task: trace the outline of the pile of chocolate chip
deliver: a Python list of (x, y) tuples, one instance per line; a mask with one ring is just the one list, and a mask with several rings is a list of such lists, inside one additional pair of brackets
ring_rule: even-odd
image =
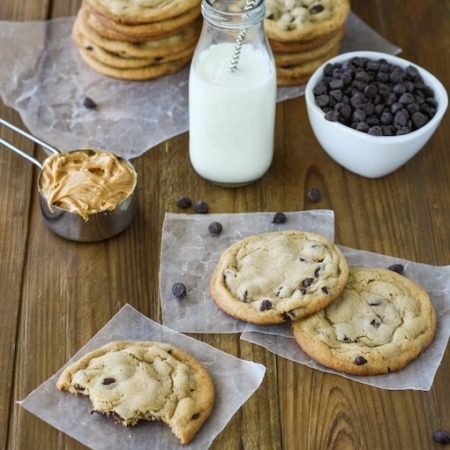
[(325, 118), (330, 121), (337, 121), (356, 130), (376, 136), (387, 136), (404, 135), (420, 128), (430, 121), (435, 114), (437, 105), (433, 89), (426, 85), (417, 68), (411, 65), (405, 68), (390, 63), (383, 59), (376, 60), (362, 57), (354, 57), (343, 63), (327, 64), (324, 69), (324, 77), (313, 90), (316, 104), (325, 112)]

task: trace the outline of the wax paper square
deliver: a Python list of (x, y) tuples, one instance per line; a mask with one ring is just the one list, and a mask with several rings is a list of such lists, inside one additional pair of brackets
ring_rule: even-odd
[[(334, 212), (330, 210), (311, 210), (296, 212), (286, 212), (287, 222), (282, 224), (272, 224), (274, 212), (230, 214), (166, 214), (162, 232), (162, 243), (160, 269), (160, 283), (163, 324), (177, 331), (201, 333), (233, 333), (245, 330), (247, 323), (234, 318), (221, 311), (212, 300), (209, 291), (210, 276), (222, 252), (235, 242), (251, 235), (267, 232), (296, 229), (321, 234), (333, 242), (334, 236)], [(187, 288), (187, 296), (178, 300), (172, 293), (172, 285), (177, 282), (183, 282)], [(222, 224), (223, 230), (219, 236), (212, 236), (207, 225), (216, 220)]]
[(56, 382), (63, 368), (18, 403), (23, 407), (51, 425), (89, 447), (96, 450), (136, 450), (153, 448), (160, 450), (200, 450), (207, 449), (237, 411), (255, 391), (261, 383), (265, 373), (265, 366), (237, 358), (199, 341), (171, 330), (151, 320), (127, 304), (81, 349), (69, 360), (67, 364), (78, 359), (83, 355), (111, 341), (120, 340), (149, 340), (167, 342), (192, 355), (205, 365), (213, 379), (215, 387), (215, 403), (210, 417), (190, 443), (185, 445), (180, 444), (178, 440), (164, 423), (140, 421), (135, 427), (126, 427), (116, 424), (113, 419), (97, 414), (91, 414), (92, 405), (88, 397), (61, 392), (56, 387)]
[(289, 323), (265, 327), (249, 324), (240, 339), (260, 345), (280, 356), (315, 369), (339, 375), (367, 385), (390, 390), (429, 390), (433, 383), (434, 378), (445, 352), (450, 332), (450, 266), (433, 266), (384, 255), (349, 248), (340, 246), (351, 268), (357, 266), (387, 268), (394, 264), (402, 264), (404, 268), (404, 276), (416, 282), (426, 290), (436, 311), (437, 321), (436, 335), (432, 343), (421, 355), (402, 370), (388, 374), (373, 376), (355, 376), (342, 373), (322, 366), (305, 354), (295, 340)]

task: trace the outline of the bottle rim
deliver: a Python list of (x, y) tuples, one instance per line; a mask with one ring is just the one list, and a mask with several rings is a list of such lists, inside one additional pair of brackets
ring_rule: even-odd
[[(247, 3), (252, 3), (252, 0), (243, 0), (239, 2), (235, 0), (202, 0), (201, 7), (201, 11), (204, 19), (209, 23), (213, 25), (225, 28), (238, 28), (256, 25), (262, 22), (265, 16), (266, 9), (265, 6), (265, 0), (255, 0), (254, 5), (249, 6), (245, 10)], [(233, 7), (232, 11), (227, 9)], [(240, 6), (240, 10), (235, 9)]]

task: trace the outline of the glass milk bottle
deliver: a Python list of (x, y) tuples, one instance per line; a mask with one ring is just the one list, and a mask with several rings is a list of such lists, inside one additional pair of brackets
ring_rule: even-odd
[(199, 175), (216, 184), (233, 187), (249, 184), (261, 178), (269, 168), (273, 159), (276, 100), (276, 71), (273, 56), (264, 31), (263, 21), (265, 13), (265, 0), (210, 0), (202, 0), (201, 8), (204, 20), (201, 35), (194, 54), (190, 70), (189, 87), (189, 151), (191, 164)]

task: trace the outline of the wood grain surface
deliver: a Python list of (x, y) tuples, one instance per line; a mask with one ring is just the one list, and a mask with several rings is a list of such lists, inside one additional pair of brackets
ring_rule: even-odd
[[(331, 160), (319, 146), (308, 123), (304, 98), (300, 97), (277, 105), (276, 152), (272, 167), (262, 180), (248, 187), (229, 189), (213, 186), (196, 175), (189, 163), (187, 132), (155, 147), (134, 161), (139, 175), (139, 213), (132, 226), (116, 238), (96, 244), (78, 244), (62, 240), (48, 230), (41, 219), (36, 188), (37, 168), (5, 149), (0, 149), (0, 326), (1, 334), (0, 357), (0, 448), (13, 450), (50, 449), (80, 450), (85, 447), (24, 410), (17, 403), (54, 373), (127, 303), (154, 320), (161, 322), (158, 281), (161, 229), (165, 212), (179, 212), (175, 202), (181, 194), (208, 201), (211, 212), (292, 211), (319, 208), (334, 209), (336, 217), (336, 242), (341, 245), (395, 256), (434, 265), (450, 265), (450, 123), (448, 114), (424, 150), (395, 173), (380, 179), (365, 179), (347, 171)], [(262, 385), (235, 415), (213, 444), (212, 449), (363, 450), (408, 449), (425, 450), (442, 448), (432, 440), (433, 431), (439, 428), (450, 429), (450, 353), (447, 349), (431, 390), (427, 392), (381, 390), (305, 367), (277, 356), (258, 346), (239, 340), (239, 335), (208, 334), (195, 337), (233, 355), (264, 364), (267, 372)], [(450, 87), (450, 0), (352, 0), (352, 10), (380, 34), (403, 49), (401, 56), (425, 67)], [(0, 20), (17, 21), (44, 20), (76, 14), (80, 0), (1, 0)], [(44, 157), (42, 150), (8, 131), (0, 128), (0, 136), (40, 158)], [(0, 116), (23, 128), (23, 123), (16, 112), (0, 102)], [(307, 191), (314, 186), (322, 191), (322, 200), (316, 204), (308, 200)]]

